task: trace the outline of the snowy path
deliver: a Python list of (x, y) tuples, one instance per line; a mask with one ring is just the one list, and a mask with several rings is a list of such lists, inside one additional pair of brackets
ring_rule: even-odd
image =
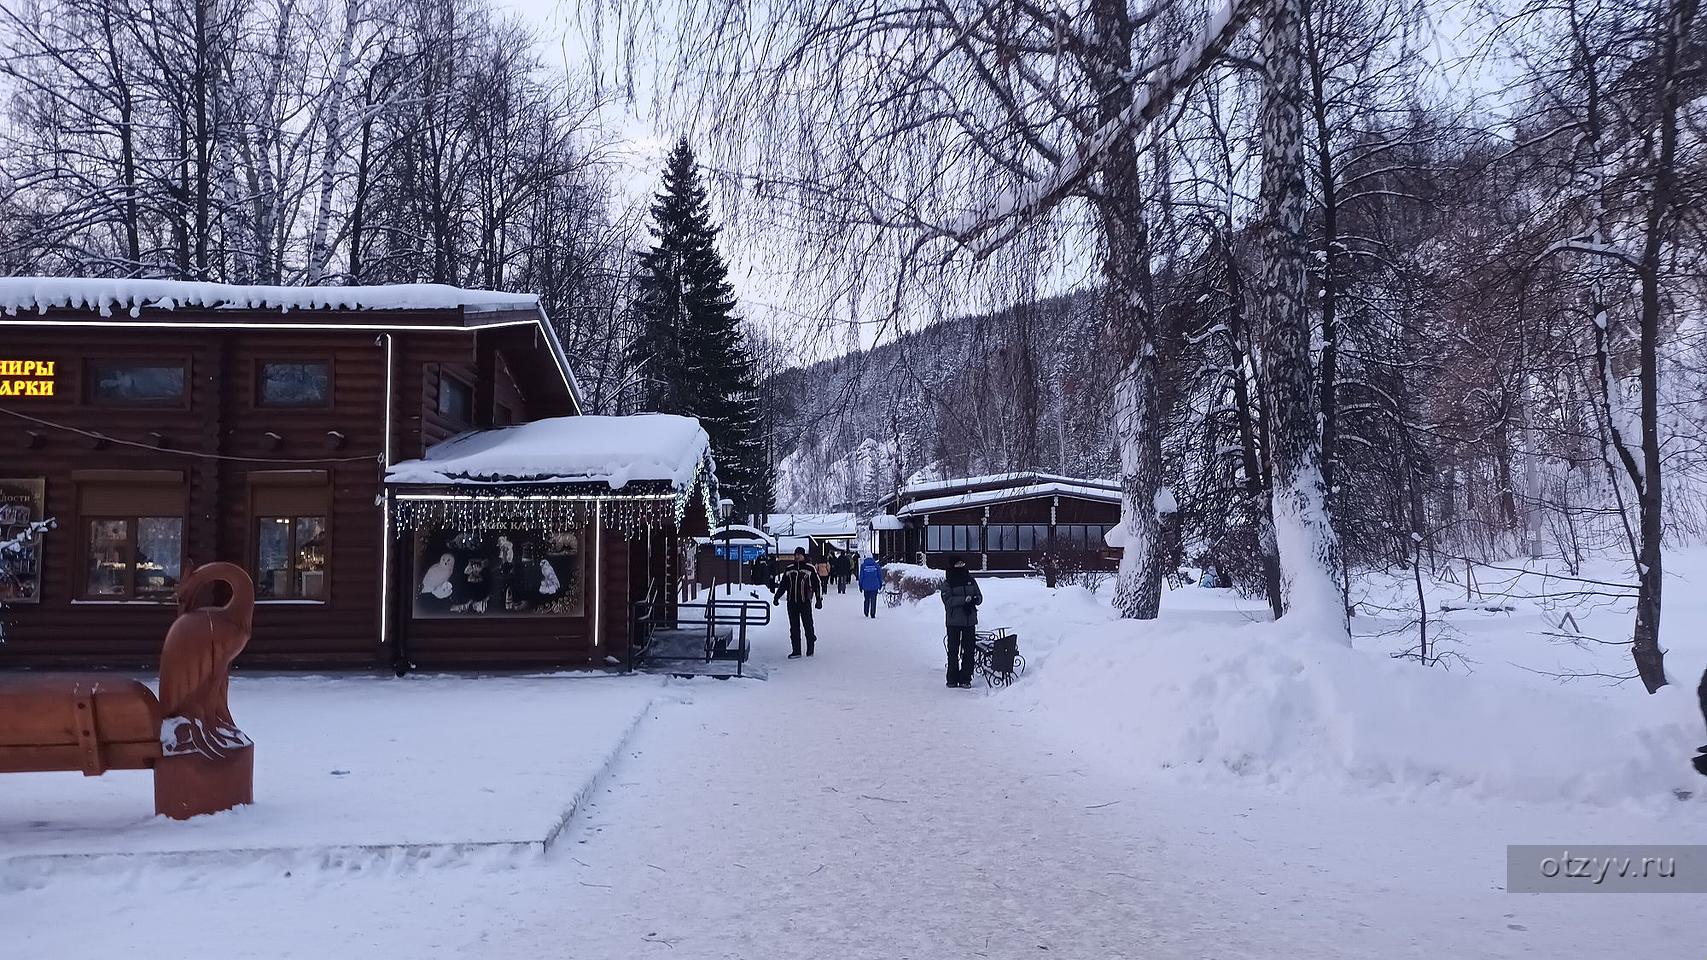
[(877, 622), (861, 619), (852, 594), (828, 599), (817, 658), (782, 663), (787, 638), (773, 629), (757, 645), (772, 671), (768, 682), (674, 684), (584, 817), (546, 857), (474, 859), (452, 866), (367, 865), (285, 869), (264, 863), (211, 874), (155, 867), (95, 875), (61, 875), (28, 890), (0, 891), (0, 925), (30, 959), (94, 955), (92, 938), (126, 944), (175, 943), (196, 925), (225, 957), (924, 958), (1001, 957), (1488, 957), (1580, 954), (1602, 948), (1659, 956), (1699, 947), (1707, 928), (1693, 896), (1510, 896), (1502, 893), (1504, 843), (1571, 839), (1684, 840), (1622, 815), (1411, 803), (1115, 781), (1041, 739), (996, 697), (942, 688), (940, 644), (929, 633), (930, 611), (882, 611)]

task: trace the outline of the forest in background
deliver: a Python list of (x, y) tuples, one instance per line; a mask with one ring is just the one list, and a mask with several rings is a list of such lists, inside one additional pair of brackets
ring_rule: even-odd
[(165, 278), (259, 284), (370, 284), (428, 282), (535, 293), (562, 334), (593, 409), (615, 410), (636, 387), (624, 355), (637, 325), (630, 313), (645, 208), (621, 202), (610, 135), (600, 125), (601, 95), (592, 80), (547, 66), (539, 39), (524, 22), (485, 0), (10, 0), (0, 5), (0, 273)]
[[(1675, 5), (1625, 2), (1526, 6), (1465, 70), (1497, 63), (1511, 79), (1502, 108), (1442, 91), (1420, 51), (1431, 29), (1424, 7), (1385, 0), (1306, 4), (1301, 66), (1310, 373), (1329, 512), (1348, 570), (1440, 568), (1461, 557), (1560, 556), (1574, 571), (1589, 554), (1640, 555), (1647, 514), (1663, 496), (1662, 539), (1698, 543), (1707, 532), (1707, 462), (1701, 439), (1707, 419), (1707, 259), (1707, 90), (1702, 23)], [(907, 478), (1037, 469), (1097, 477), (1123, 476), (1117, 398), (1124, 359), (1141, 343), (1157, 357), (1158, 409), (1144, 425), (1159, 445), (1158, 481), (1178, 507), (1159, 523), (1160, 568), (1210, 561), (1231, 569), (1245, 588), (1261, 594), (1273, 424), (1264, 355), (1273, 334), (1263, 302), (1262, 222), (1252, 211), (1260, 123), (1249, 73), (1235, 65), (1182, 94), (1171, 120), (1145, 139), (1142, 221), (1153, 256), (1144, 283), (1154, 314), (1137, 333), (1109, 312), (1107, 282), (1088, 283), (1080, 293), (942, 321), (878, 347), (775, 378), (780, 507), (869, 509)], [(1007, 261), (980, 274), (992, 288), (1010, 288)], [(1661, 481), (1647, 484), (1646, 443), (1656, 445)], [(1665, 113), (1664, 89), (1677, 91), (1679, 108)], [(1090, 256), (1108, 257), (1106, 233)]]

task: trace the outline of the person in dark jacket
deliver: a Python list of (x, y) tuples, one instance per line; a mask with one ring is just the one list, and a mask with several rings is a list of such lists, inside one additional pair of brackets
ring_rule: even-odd
[(774, 592), (776, 584), (776, 574), (774, 561), (770, 553), (760, 553), (753, 562), (753, 584), (761, 583)]
[(858, 575), (858, 585), (864, 596), (863, 609), (865, 617), (875, 618), (878, 593), (882, 586), (883, 578), (881, 566), (873, 556), (867, 556), (862, 560)]
[(975, 629), (977, 622), (977, 608), (982, 602), (981, 590), (973, 577), (964, 557), (952, 556), (944, 580), (938, 589), (944, 604), (947, 635), (947, 687), (970, 688), (974, 669), (975, 645)]
[(838, 594), (845, 594), (850, 577), (853, 571), (851, 557), (846, 551), (836, 554), (832, 562), (832, 569), (836, 584)]
[(773, 604), (780, 604), (786, 595), (792, 650), (788, 659), (801, 658), (801, 639), (803, 626), (806, 640), (805, 656), (814, 656), (816, 639), (813, 618), (813, 608), (822, 609), (822, 593), (819, 579), (813, 566), (807, 561), (805, 548), (796, 548), (793, 561), (782, 569), (774, 594)]

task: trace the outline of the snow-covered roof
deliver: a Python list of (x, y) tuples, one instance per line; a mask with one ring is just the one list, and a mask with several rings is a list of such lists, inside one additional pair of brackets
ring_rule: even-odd
[(614, 491), (636, 482), (662, 482), (681, 493), (691, 489), (701, 469), (710, 459), (708, 436), (695, 418), (663, 414), (645, 414), (629, 416), (580, 416), (552, 418), (514, 426), (465, 433), (429, 448), (423, 458), (395, 464), (387, 473), (388, 484), (463, 484), (488, 482), (520, 482), (605, 483)]
[(1052, 482), (1118, 490), (1118, 482), (1102, 480), (1079, 478), (1032, 471), (1016, 471), (1007, 473), (911, 482), (903, 485), (896, 492), (894, 499), (903, 499), (948, 490), (1036, 484)]
[[(506, 325), (537, 326), (577, 410), (582, 409), (582, 394), (556, 330), (548, 320), (535, 295), (459, 288), (441, 284), (401, 284), (362, 286), (292, 286), (238, 285), (174, 280), (39, 277), (0, 277), (0, 323), (47, 323), (72, 326), (206, 327), (211, 328), (283, 325), (306, 329), (470, 329)], [(279, 316), (262, 324), (252, 317), (182, 316), (179, 311), (275, 311)], [(339, 311), (374, 314), (371, 321), (353, 322), (348, 318), (313, 317), (316, 311)], [(460, 315), (431, 321), (395, 311), (460, 310)], [(76, 317), (75, 311), (95, 312), (96, 318)]]
[(12, 317), (24, 311), (43, 312), (55, 308), (94, 310), (106, 318), (118, 309), (137, 317), (143, 309), (173, 310), (179, 308), (273, 310), (406, 310), (410, 309), (535, 310), (539, 303), (535, 295), (465, 289), (439, 284), (402, 284), (367, 286), (284, 286), (242, 285), (170, 280), (36, 277), (0, 277), (0, 311)]
[(758, 543), (773, 547), (776, 542), (775, 538), (752, 526), (743, 524), (729, 524), (713, 530), (707, 540), (720, 543), (745, 544)]
[(766, 530), (774, 536), (850, 538), (857, 536), (857, 518), (853, 512), (824, 513), (771, 514), (766, 522)]
[(1117, 503), (1121, 500), (1120, 491), (1099, 486), (1087, 486), (1080, 483), (1049, 482), (1016, 487), (1000, 488), (944, 497), (914, 501), (898, 509), (897, 516), (903, 517), (980, 505), (1049, 496), (1061, 496)]
[(898, 517), (887, 514), (877, 514), (870, 518), (869, 524), (872, 530), (897, 530), (904, 529), (904, 525)]

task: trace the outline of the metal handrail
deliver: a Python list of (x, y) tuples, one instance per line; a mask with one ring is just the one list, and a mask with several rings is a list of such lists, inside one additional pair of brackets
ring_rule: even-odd
[[(746, 628), (768, 625), (771, 619), (771, 604), (758, 598), (717, 597), (712, 593), (705, 604), (677, 604), (675, 622), (677, 626), (705, 625), (704, 661), (710, 663), (716, 656), (716, 627), (725, 625), (737, 627), (736, 636), (738, 655), (736, 676), (744, 676), (744, 665), (750, 654), (750, 643)], [(638, 629), (643, 623), (649, 626), (652, 622), (653, 600), (646, 600), (633, 603), (634, 629)], [(634, 669), (634, 644), (630, 643), (630, 670)], [(684, 618), (683, 613), (691, 614)], [(697, 611), (698, 617), (692, 616)]]

